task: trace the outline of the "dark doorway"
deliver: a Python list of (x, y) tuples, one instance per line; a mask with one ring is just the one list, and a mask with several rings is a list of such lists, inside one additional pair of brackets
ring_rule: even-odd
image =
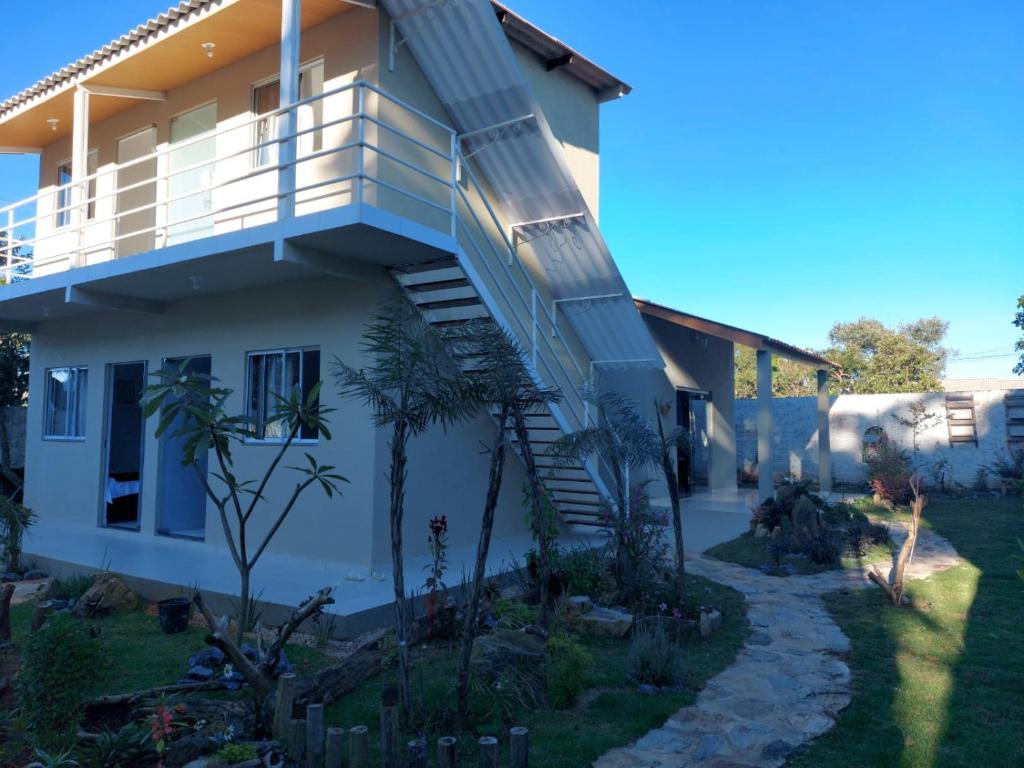
[(677, 450), (677, 473), (680, 490), (686, 495), (692, 495), (698, 487), (706, 487), (709, 482), (710, 459), (709, 450), (709, 405), (712, 397), (709, 392), (677, 389), (676, 406), (677, 424), (689, 437), (689, 450)]
[[(199, 475), (205, 478), (207, 471), (207, 455), (203, 456), (198, 463), (198, 474), (195, 467), (183, 464), (182, 460), (185, 438), (176, 435), (182, 425), (184, 416), (179, 416), (160, 437), (157, 512), (157, 533), (165, 535), (201, 540), (205, 538), (207, 496)], [(186, 374), (210, 376), (211, 360), (208, 355), (189, 358), (169, 358), (164, 361), (164, 370), (176, 370), (188, 361), (184, 370)]]
[(142, 362), (107, 365), (105, 465), (103, 493), (104, 521), (105, 526), (137, 530), (139, 526), (140, 497), (143, 460), (143, 418), (139, 400), (146, 376), (146, 364)]

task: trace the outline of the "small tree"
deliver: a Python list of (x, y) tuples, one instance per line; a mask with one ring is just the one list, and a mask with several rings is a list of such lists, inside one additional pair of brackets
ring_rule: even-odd
[(364, 401), (370, 408), (377, 428), (391, 428), (389, 481), (390, 493), (389, 508), (400, 697), (403, 714), (409, 719), (411, 714), (410, 662), (407, 644), (407, 612), (404, 579), (403, 526), (408, 444), (411, 437), (421, 434), (434, 425), (448, 426), (471, 414), (476, 408), (468, 381), (451, 354), (450, 341), (425, 322), (417, 309), (404, 299), (385, 304), (364, 331), (362, 349), (372, 361), (366, 368), (353, 368), (335, 357), (333, 373), (341, 395)]
[(905, 586), (905, 572), (912, 560), (918, 536), (921, 516), (927, 500), (921, 489), (921, 476), (915, 472), (910, 481), (912, 495), (910, 528), (906, 539), (898, 552), (894, 555), (893, 564), (887, 578), (875, 564), (868, 575), (870, 579), (880, 586), (885, 592), (893, 606), (898, 608), (902, 605)]
[(927, 402), (923, 398), (911, 402), (905, 415), (893, 415), (894, 420), (902, 426), (911, 430), (912, 440), (913, 461), (916, 469), (920, 470), (919, 458), (921, 449), (920, 444), (920, 439), (929, 429), (942, 421), (942, 415), (928, 410)]
[[(524, 364), (525, 354), (514, 338), (491, 320), (470, 324), (458, 342), (461, 353), (472, 356), (479, 363), (473, 374), (475, 396), (482, 405), (496, 411), (496, 426), (490, 451), (490, 469), (469, 600), (466, 610), (458, 670), (458, 721), (464, 726), (470, 678), (470, 664), (484, 584), (485, 571), (505, 462), (508, 423), (525, 422), (525, 416), (545, 408), (559, 399), (557, 393), (538, 386)], [(519, 447), (529, 452), (529, 435), (519, 438)]]
[(6, 564), (6, 569), (10, 572), (21, 573), (21, 568), (20, 558), (24, 533), (38, 520), (36, 514), (30, 509), (4, 496), (0, 496), (0, 544)]
[[(145, 388), (141, 401), (145, 419), (160, 413), (156, 436), (161, 437), (181, 415), (181, 425), (172, 436), (184, 438), (182, 463), (193, 467), (209, 498), (216, 508), (230, 553), (240, 577), (237, 642), (241, 643), (252, 618), (250, 579), (253, 569), (302, 494), (312, 485), (319, 484), (329, 499), (338, 491), (338, 483), (349, 481), (333, 471), (336, 467), (319, 464), (311, 454), (306, 453), (307, 466), (292, 467), (301, 477), (266, 533), (253, 549), (249, 540), (249, 524), (265, 498), (264, 494), (272, 477), (303, 427), (317, 431), (326, 441), (331, 439), (325, 416), (333, 410), (322, 406), (319, 401), (320, 383), (314, 385), (304, 400), (299, 391), (275, 395), (278, 406), (272, 420), (282, 422), (287, 431), (278, 451), (259, 480), (239, 480), (234, 473), (232, 443), (240, 443), (253, 435), (251, 419), (244, 415), (229, 415), (225, 407), (234, 390), (213, 386), (215, 379), (208, 375), (189, 372), (187, 360), (178, 367), (153, 374), (160, 381)], [(200, 460), (212, 449), (219, 472), (213, 474), (216, 486), (206, 472), (200, 470)]]
[(651, 427), (639, 414), (631, 401), (615, 393), (605, 393), (596, 398), (597, 413), (596, 424), (561, 437), (553, 444), (551, 454), (560, 465), (566, 466), (594, 458), (605, 464), (610, 471), (616, 503), (614, 533), (616, 541), (617, 582), (620, 589), (624, 588), (627, 575), (627, 545), (629, 482), (629, 471), (640, 469), (660, 460), (661, 451)]

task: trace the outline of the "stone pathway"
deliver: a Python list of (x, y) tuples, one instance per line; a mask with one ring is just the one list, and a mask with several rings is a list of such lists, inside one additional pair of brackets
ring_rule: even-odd
[[(630, 746), (611, 750), (594, 762), (594, 768), (770, 768), (781, 765), (796, 748), (834, 727), (837, 714), (851, 701), (850, 670), (838, 655), (849, 651), (849, 641), (826, 611), (821, 596), (835, 590), (877, 586), (868, 581), (866, 567), (805, 576), (773, 577), (748, 568), (698, 555), (686, 559), (689, 570), (744, 593), (752, 632), (733, 665), (709, 681), (693, 705), (677, 712), (660, 728), (651, 731)], [(909, 574), (910, 578), (923, 578), (959, 564), (960, 559), (949, 542), (929, 530), (921, 530)], [(901, 544), (907, 528), (891, 525), (891, 536)]]

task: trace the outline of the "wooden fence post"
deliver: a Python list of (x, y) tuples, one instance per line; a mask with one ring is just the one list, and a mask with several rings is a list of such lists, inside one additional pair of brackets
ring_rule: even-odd
[(369, 751), (368, 746), (368, 730), (367, 726), (355, 726), (350, 729), (350, 768), (369, 768), (368, 755)]
[(322, 703), (308, 705), (306, 712), (306, 757), (309, 768), (323, 768), (325, 740), (324, 727), (324, 707)]
[(407, 764), (408, 768), (427, 768), (426, 755), (426, 743), (420, 739), (415, 739), (407, 742)]
[(529, 741), (529, 730), (524, 727), (514, 727), (509, 730), (510, 738), (510, 768), (528, 768)]
[(447, 736), (438, 738), (437, 744), (438, 768), (457, 768), (457, 740), (453, 737)]
[(382, 693), (382, 704), (380, 712), (381, 740), (381, 751), (383, 768), (401, 768), (399, 714), (397, 705), (398, 691), (394, 686), (386, 686)]
[(335, 727), (327, 729), (326, 735), (325, 768), (343, 768), (344, 758), (344, 729)]
[(495, 737), (485, 736), (479, 739), (479, 768), (498, 768), (498, 742)]
[(290, 729), (288, 753), (294, 759), (302, 765), (305, 758), (306, 740), (306, 721), (303, 719), (292, 719), (290, 722)]
[(294, 673), (287, 673), (278, 676), (275, 707), (272, 726), (272, 731), (274, 738), (284, 745), (290, 737), (289, 727), (291, 723), (298, 679)]
[(10, 641), (11, 637), (10, 610), (11, 601), (15, 590), (15, 585), (12, 583), (6, 583), (0, 590), (0, 641)]

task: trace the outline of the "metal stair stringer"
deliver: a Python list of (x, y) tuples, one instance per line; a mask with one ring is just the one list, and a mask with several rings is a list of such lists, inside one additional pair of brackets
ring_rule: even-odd
[[(422, 264), (403, 265), (389, 268), (390, 273), (406, 296), (421, 310), (426, 321), (432, 325), (447, 326), (487, 317), (492, 319), (517, 339), (514, 330), (462, 248), (450, 258)], [(604, 509), (613, 505), (611, 495), (592, 459), (573, 467), (556, 466), (547, 450), (557, 437), (574, 431), (571, 423), (560, 404), (550, 404), (544, 413), (533, 413), (528, 416), (530, 446), (548, 492), (564, 524), (573, 527), (605, 529)], [(528, 358), (524, 363), (531, 376), (541, 386), (549, 386)], [(514, 431), (506, 426), (506, 435), (516, 455), (522, 457)]]

